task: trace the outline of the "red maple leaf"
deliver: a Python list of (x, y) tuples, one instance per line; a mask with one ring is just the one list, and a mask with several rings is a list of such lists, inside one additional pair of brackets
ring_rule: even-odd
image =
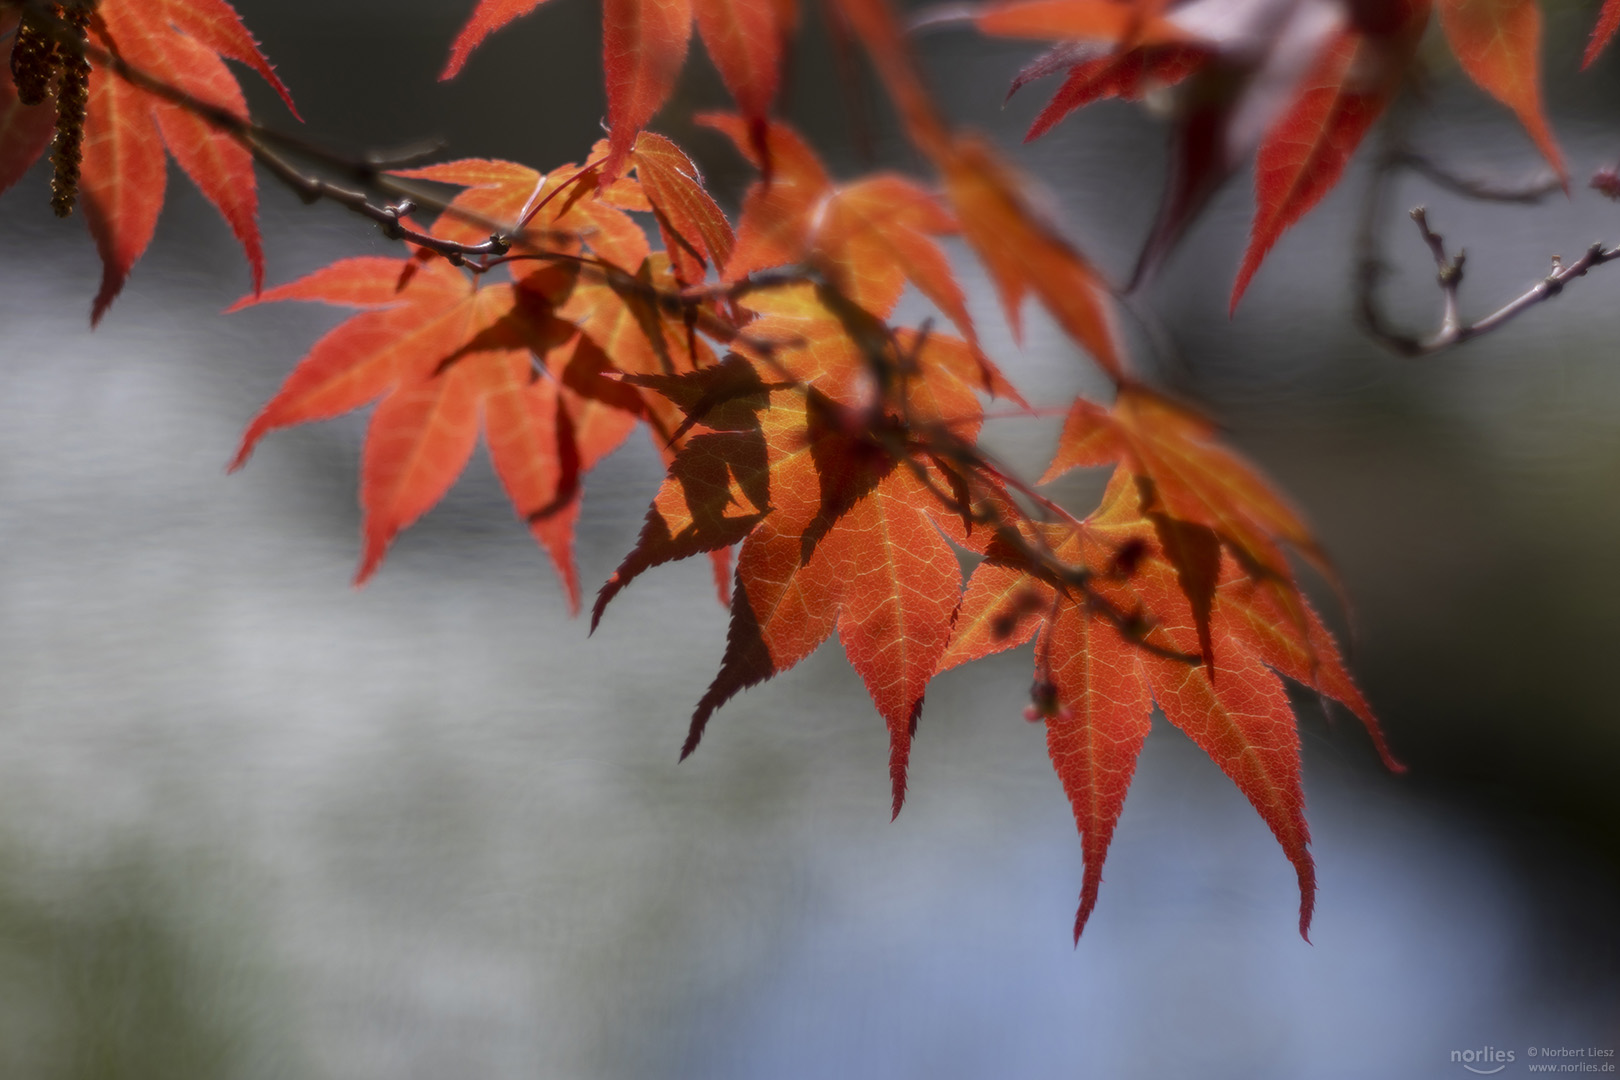
[[(628, 156), (654, 212), (677, 280), (685, 285), (702, 281), (707, 266), (721, 267), (729, 260), (735, 239), (729, 222), (704, 186), (702, 177), (690, 158), (666, 137), (645, 131), (637, 136)], [(606, 174), (615, 175), (604, 167)]]
[(533, 253), (567, 257), (571, 242), (584, 240), (598, 258), (633, 276), (650, 253), (643, 231), (623, 211), (652, 212), (680, 284), (701, 282), (709, 265), (724, 265), (734, 242), (730, 223), (704, 187), (701, 175), (686, 153), (664, 136), (644, 131), (637, 138), (628, 157), (636, 178), (612, 177), (602, 166), (608, 143), (599, 140), (585, 166), (564, 165), (544, 173), (510, 162), (466, 161), (398, 171), (395, 176), (454, 184), (468, 188), (434, 226), (434, 235), (459, 242), (476, 242), (487, 237), (492, 223)]
[[(638, 135), (666, 101), (684, 64), (694, 18), (712, 61), (750, 124), (760, 133), (778, 89), (784, 49), (796, 19), (796, 0), (603, 0), (603, 59), (607, 93), (610, 142), (605, 169), (615, 176)], [(472, 51), (490, 34), (539, 6), (542, 0), (481, 0), (453, 43), (441, 80), (453, 78), (463, 67)]]
[(1008, 89), (1009, 98), (1030, 81), (1064, 70), (1067, 77), (1025, 133), (1026, 143), (1044, 135), (1075, 110), (1096, 101), (1111, 98), (1140, 101), (1151, 92), (1163, 90), (1182, 82), (1201, 68), (1209, 57), (1206, 48), (1182, 42), (1145, 45), (1126, 51), (1094, 43), (1081, 42), (1061, 45), (1023, 68)]
[(1234, 547), (1247, 562), (1281, 576), (1288, 568), (1277, 542), (1289, 544), (1326, 570), (1326, 558), (1298, 514), (1249, 464), (1216, 440), (1214, 426), (1206, 418), (1139, 385), (1122, 386), (1112, 409), (1104, 409), (1082, 398), (1075, 401), (1065, 422), (1054, 459), (1041, 481), (1048, 482), (1072, 468), (1121, 462), (1151, 481), (1166, 510), (1178, 519), (1212, 528)]
[(1354, 27), (1339, 4), (1323, 0), (1283, 5), (1264, 0), (1230, 0), (1219, 4), (1165, 3), (1154, 0), (1013, 0), (984, 9), (974, 20), (982, 31), (999, 35), (1055, 39), (1067, 43), (1048, 58), (1038, 59), (1016, 84), (1064, 68), (1065, 48), (1076, 53), (1066, 82), (1031, 129), (1031, 136), (1043, 134), (1075, 107), (1108, 96), (1140, 97), (1149, 88), (1177, 84), (1170, 173), (1160, 208), (1130, 280), (1133, 288), (1152, 274), (1231, 172), (1259, 147), (1256, 224), (1233, 304), (1271, 243), (1333, 186), (1360, 138), (1394, 92), (1427, 17), (1427, 0), (1387, 0), (1359, 6)]
[[(539, 291), (565, 293), (554, 314), (583, 332), (578, 351), (592, 361), (570, 363), (564, 381), (574, 400), (574, 428), (583, 445), (597, 447), (597, 457), (618, 444), (638, 417), (647, 421), (652, 439), (668, 463), (682, 442), (675, 435), (681, 415), (666, 399), (604, 376), (610, 373), (645, 374), (686, 372), (715, 363), (713, 353), (686, 318), (702, 313), (710, 326), (729, 326), (711, 305), (691, 304), (676, 312), (656, 300), (676, 294), (681, 284), (666, 253), (650, 251), (645, 232), (625, 211), (651, 212), (671, 245), (687, 243), (685, 264), (701, 275), (701, 258), (722, 258), (730, 239), (729, 226), (706, 193), (685, 155), (662, 137), (643, 133), (633, 154), (638, 179), (623, 177), (603, 187), (600, 167), (563, 165), (546, 174), (506, 161), (470, 160), (401, 171), (401, 177), (460, 185), (465, 188), (432, 226), (435, 237), (476, 243), (496, 224), (503, 235), (528, 237), (522, 248), (534, 248), (538, 262), (512, 264), (515, 270), (527, 266), (530, 283)], [(729, 602), (730, 572), (729, 550), (712, 552), (721, 603)], [(589, 254), (578, 266), (606, 266), (606, 276), (559, 275), (548, 259), (569, 268), (576, 254)], [(590, 158), (599, 162), (606, 144), (598, 143)], [(424, 250), (417, 259), (435, 258)]]
[(1583, 56), (1582, 68), (1589, 67), (1598, 57), (1620, 27), (1620, 0), (1605, 0)]
[(1256, 213), (1249, 242), (1235, 281), (1228, 307), (1234, 311), (1263, 259), (1279, 237), (1327, 194), (1338, 182), (1352, 153), (1395, 95), (1420, 38), (1427, 15), (1426, 2), (1414, 5), (1411, 17), (1392, 34), (1372, 35), (1348, 27), (1333, 34), (1321, 49), (1287, 108), (1269, 129), (1259, 147), (1255, 169)]
[[(625, 179), (603, 188), (597, 170), (565, 164), (546, 173), (506, 160), (466, 159), (394, 172), (397, 177), (455, 185), (464, 188), (432, 225), (432, 234), (441, 239), (471, 244), (487, 239), (493, 224), (502, 235), (516, 237), (526, 232), (564, 259), (586, 245), (596, 257), (634, 273), (650, 252), (644, 231), (625, 211), (651, 209), (636, 183)], [(432, 258), (432, 252), (419, 252), (421, 262)]]
[[(92, 325), (105, 314), (151, 241), (164, 200), (167, 151), (227, 221), (246, 252), (255, 291), (263, 280), (263, 252), (257, 224), (257, 195), (251, 156), (246, 148), (183, 107), (136, 87), (92, 60), (79, 185), (86, 219), (105, 268), (92, 311)], [(226, 0), (102, 0), (90, 22), (89, 41), (93, 46), (118, 55), (131, 67), (205, 103), (246, 118), (246, 106), (239, 85), (223, 61), (230, 59), (250, 66), (293, 108), (290, 96)], [(52, 105), (20, 106), (10, 76), (0, 79), (0, 192), (13, 183), (43, 153), (52, 125)]]
[(1459, 63), (1477, 85), (1513, 111), (1544, 158), (1568, 185), (1563, 159), (1544, 114), (1540, 86), (1541, 9), (1537, 0), (1435, 0), (1442, 28)]

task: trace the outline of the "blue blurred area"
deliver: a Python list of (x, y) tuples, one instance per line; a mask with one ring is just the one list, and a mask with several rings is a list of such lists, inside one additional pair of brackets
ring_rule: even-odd
[[(1142, 351), (1163, 382), (1209, 409), (1306, 509), (1341, 568), (1355, 609), (1354, 664), (1411, 773), (1384, 775), (1354, 722), (1300, 700), (1309, 811), (1321, 886), (1311, 945), (1297, 937), (1294, 876), (1263, 822), (1187, 739), (1161, 723), (1148, 743), (1084, 941), (1069, 947), (1081, 852), (1039, 730), (1020, 719), (1030, 664), (1025, 651), (948, 673), (929, 695), (905, 813), (891, 825), (882, 724), (835, 647), (725, 708), (692, 761), (675, 763), (687, 715), (719, 661), (726, 626), (704, 565), (678, 565), (637, 581), (588, 640), (480, 458), (444, 504), (403, 537), (375, 582), (355, 593), (357, 418), (275, 435), (239, 476), (222, 473), (242, 427), (336, 311), (288, 307), (217, 316), (248, 284), (230, 234), (176, 174), (158, 240), (100, 331), (83, 325), (99, 268), (78, 223), (52, 220), (38, 172), (0, 206), (0, 1075), (22, 1077), (1142, 1077), (1325, 1078), (1466, 1076), (1453, 1051), (1512, 1048), (1522, 1075), (1528, 1046), (1620, 1048), (1620, 740), (1611, 655), (1620, 643), (1620, 366), (1614, 362), (1616, 276), (1602, 270), (1500, 334), (1435, 361), (1395, 361), (1354, 333), (1348, 253), (1359, 175), (1282, 242), (1233, 322), (1224, 307), (1251, 206), (1245, 179), (1232, 183), (1139, 307)], [(596, 5), (550, 4), (490, 42), (455, 85), (432, 81), (465, 5), (350, 0), (320, 7), (239, 1), (322, 141), (374, 147), (448, 134), (453, 154), (577, 161), (597, 134)], [(1102, 265), (1126, 268), (1147, 224), (1163, 164), (1159, 130), (1128, 107), (1102, 106), (1019, 154)], [(1473, 206), (1410, 183), (1399, 192), (1470, 253), (1467, 310), (1484, 311), (1619, 225), (1613, 206), (1583, 191), (1533, 210)], [(590, 476), (578, 552), (586, 583), (603, 580), (632, 542), (659, 473), (655, 452), (640, 436)], [(1014, 144), (1042, 88), (996, 111), (1024, 51), (948, 35), (927, 40), (936, 81), (953, 111)], [(1534, 167), (1512, 120), (1442, 70), (1419, 134), (1437, 157), (1499, 176)], [(999, 325), (988, 286), (965, 259), (962, 271), (991, 349), (1028, 396), (1053, 405), (1102, 386), (1052, 326), (1033, 314), (1022, 351)], [(364, 222), (264, 186), (271, 280), (390, 245)], [(1554, 85), (1555, 120), (1579, 177), (1618, 153), (1613, 66)], [(861, 167), (819, 30), (793, 81), (791, 109), (845, 172)], [(695, 60), (668, 123), (733, 198), (747, 174), (685, 111), (724, 102), (715, 79)], [(1391, 305), (1416, 325), (1436, 315), (1427, 254), (1397, 219), (1385, 243), (1400, 266)], [(1037, 473), (1056, 433), (1051, 422), (1003, 421), (988, 436), (1009, 460)], [(1548, 61), (1572, 70), (1587, 12), (1557, 13)], [(880, 161), (910, 162), (881, 117), (874, 128)], [(1074, 477), (1057, 494), (1083, 509), (1099, 478)]]

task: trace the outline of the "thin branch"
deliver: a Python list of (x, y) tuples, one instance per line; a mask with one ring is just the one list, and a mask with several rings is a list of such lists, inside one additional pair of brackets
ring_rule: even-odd
[[(240, 144), (277, 179), (307, 202), (330, 200), (379, 224), (391, 238), (406, 240), (454, 260), (505, 254), (515, 243), (533, 247), (566, 235), (552, 230), (512, 231), (508, 225), (474, 214), (388, 175), (386, 171), (419, 161), (442, 148), (435, 142), (391, 154), (373, 153), (357, 158), (329, 151), (305, 139), (271, 129), (233, 111), (201, 99), (134, 66), (113, 51), (83, 40), (66, 28), (42, 0), (17, 0), (17, 4), (38, 16), (43, 30), (55, 39), (61, 48), (84, 56), (139, 89), (183, 109)], [(489, 239), (475, 244), (459, 243), (434, 237), (400, 221), (418, 207), (452, 216), (490, 231)], [(362, 191), (340, 185), (298, 169), (288, 158), (289, 154), (313, 160), (343, 175), (351, 184), (379, 189), (399, 200), (391, 205), (376, 203)]]
[[(697, 328), (721, 343), (749, 343), (762, 353), (772, 350), (772, 343), (755, 341), (702, 305), (709, 293), (704, 290), (665, 290), (614, 264), (547, 246), (560, 240), (576, 241), (580, 238), (570, 232), (513, 225), (485, 217), (388, 174), (385, 170), (420, 160), (438, 148), (425, 145), (393, 154), (370, 153), (357, 158), (328, 150), (299, 137), (278, 131), (188, 93), (132, 65), (117, 54), (69, 33), (42, 0), (16, 0), (16, 5), (38, 13), (45, 28), (64, 49), (76, 51), (137, 88), (181, 108), (242, 145), (265, 170), (307, 203), (330, 201), (378, 224), (386, 235), (432, 251), (478, 274), (492, 267), (489, 260), (504, 261), (515, 247), (534, 260), (567, 263), (595, 276), (620, 293), (640, 297), (664, 313), (690, 317)], [(403, 220), (418, 209), (444, 214), (488, 232), (488, 238), (475, 244), (448, 240), (414, 228)], [(755, 289), (779, 287), (790, 280), (786, 272), (768, 272), (723, 288), (719, 294), (732, 299)], [(340, 174), (355, 188), (336, 183), (296, 167), (288, 155), (308, 158)], [(357, 188), (372, 187), (394, 198), (392, 203), (379, 203)], [(815, 280), (799, 274), (794, 281)]]
[(1542, 169), (1529, 179), (1515, 184), (1502, 183), (1479, 177), (1466, 176), (1447, 169), (1430, 158), (1407, 147), (1396, 147), (1388, 152), (1386, 159), (1387, 166), (1405, 168), (1417, 173), (1443, 189), (1466, 198), (1480, 201), (1527, 205), (1540, 204), (1546, 197), (1566, 189), (1564, 183), (1548, 170)]
[(1532, 307), (1561, 293), (1565, 285), (1596, 267), (1620, 257), (1620, 249), (1594, 242), (1577, 260), (1566, 265), (1554, 257), (1552, 271), (1534, 286), (1488, 315), (1468, 324), (1461, 316), (1459, 294), (1467, 254), (1460, 249), (1454, 257), (1447, 253), (1443, 238), (1430, 227), (1425, 207), (1415, 207), (1409, 213), (1434, 261), (1442, 303), (1440, 325), (1430, 334), (1419, 336), (1397, 328), (1387, 319), (1379, 299), (1379, 289), (1389, 269), (1382, 252), (1380, 228), (1387, 212), (1392, 178), (1402, 169), (1411, 169), (1447, 190), (1477, 200), (1531, 205), (1563, 187), (1556, 179), (1540, 176), (1520, 185), (1505, 185), (1459, 176), (1402, 145), (1397, 134), (1374, 165), (1361, 208), (1357, 233), (1356, 315), (1365, 332), (1391, 351), (1409, 358), (1432, 356), (1494, 331)]
[(1444, 298), (1441, 325), (1433, 334), (1421, 338), (1395, 331), (1366, 319), (1367, 330), (1388, 347), (1404, 356), (1416, 358), (1434, 355), (1496, 330), (1536, 305), (1559, 295), (1570, 281), (1583, 276), (1591, 269), (1620, 258), (1620, 247), (1607, 249), (1603, 243), (1593, 243), (1573, 262), (1566, 264), (1554, 256), (1552, 271), (1535, 285), (1488, 315), (1472, 323), (1462, 323), (1459, 312), (1458, 293), (1466, 254), (1460, 250), (1455, 257), (1448, 256), (1442, 237), (1429, 227), (1425, 207), (1416, 207), (1409, 213), (1436, 262), (1438, 285)]
[(402, 220), (418, 209), (415, 201), (407, 197), (387, 206), (375, 203), (362, 191), (346, 188), (299, 170), (282, 156), (262, 143), (255, 133), (240, 137), (259, 164), (309, 204), (324, 199), (335, 203), (378, 223), (389, 238), (403, 240), (441, 255), (457, 266), (467, 257), (504, 256), (510, 251), (513, 242), (499, 231), (493, 231), (488, 239), (474, 245), (442, 239), (409, 226)]
[[(519, 256), (509, 254), (515, 247), (534, 260), (566, 263), (595, 274), (616, 291), (644, 299), (665, 313), (691, 317), (699, 330), (725, 344), (746, 344), (766, 355), (776, 347), (772, 342), (754, 340), (703, 306), (707, 299), (735, 300), (753, 291), (806, 283), (827, 287), (820, 274), (800, 267), (759, 272), (737, 282), (716, 287), (698, 286), (677, 290), (662, 289), (628, 270), (605, 261), (547, 247), (558, 240), (578, 241), (574, 233), (495, 221), (389, 175), (385, 170), (420, 160), (439, 148), (434, 143), (391, 154), (369, 153), (357, 158), (328, 150), (302, 138), (269, 128), (242, 115), (199, 98), (132, 65), (115, 53), (77, 36), (61, 25), (46, 0), (14, 0), (15, 5), (38, 14), (46, 29), (64, 49), (76, 51), (137, 88), (184, 109), (243, 146), (274, 177), (307, 203), (330, 201), (378, 224), (386, 235), (432, 251), (478, 274)], [(488, 239), (475, 243), (451, 241), (414, 228), (403, 220), (418, 208), (449, 216), (489, 232)], [(355, 186), (375, 188), (394, 198), (394, 203), (376, 203), (367, 193), (300, 170), (288, 156), (305, 157), (337, 172)], [(528, 219), (557, 192), (553, 191), (527, 212)], [(587, 163), (569, 181), (577, 181), (595, 163)]]
[(1437, 282), (1443, 294), (1443, 310), (1441, 326), (1432, 342), (1436, 348), (1454, 344), (1462, 331), (1458, 297), (1467, 252), (1460, 249), (1454, 258), (1448, 257), (1442, 237), (1430, 228), (1425, 208), (1420, 206), (1410, 211), (1410, 215), (1430, 251), (1437, 267)]
[[(866, 312), (809, 267), (790, 267), (759, 272), (733, 283), (665, 291), (620, 267), (590, 256), (545, 247), (547, 241), (580, 239), (569, 232), (529, 229), (529, 222), (549, 200), (588, 173), (593, 161), (528, 208), (516, 226), (488, 219), (388, 175), (387, 170), (416, 162), (438, 151), (438, 145), (356, 158), (327, 150), (304, 139), (270, 129), (244, 116), (201, 99), (132, 65), (115, 53), (67, 32), (44, 0), (1, 1), (39, 14), (42, 22), (63, 48), (83, 56), (133, 86), (187, 111), (245, 148), (258, 164), (307, 203), (330, 201), (379, 225), (387, 236), (433, 252), (477, 275), (518, 260), (564, 263), (598, 275), (613, 290), (644, 299), (666, 314), (678, 314), (718, 342), (747, 348), (807, 392), (815, 388), (789, 371), (773, 354), (791, 342), (755, 340), (710, 310), (713, 301), (737, 301), (751, 292), (813, 283), (872, 367), (878, 385), (892, 388), (905, 377), (897, 340), (885, 322)], [(941, 504), (974, 523), (990, 527), (1025, 560), (1032, 571), (1084, 602), (1089, 612), (1114, 624), (1125, 639), (1155, 654), (1194, 663), (1199, 660), (1146, 640), (1155, 623), (1137, 614), (1121, 612), (1093, 588), (1094, 571), (1062, 560), (1045, 542), (1029, 513), (1006, 495), (1008, 488), (1021, 493), (1050, 515), (1076, 529), (1084, 524), (944, 425), (920, 426), (907, 421), (899, 438), (880, 407), (859, 418), (872, 442), (907, 465)], [(427, 209), (488, 230), (488, 238), (475, 244), (448, 240), (417, 229), (404, 220), (419, 209)], [(961, 471), (964, 493), (943, 491), (918, 455), (929, 455)], [(300, 169), (290, 158), (307, 158), (346, 178), (351, 187)], [(376, 202), (363, 188), (371, 188), (393, 196), (393, 203)]]

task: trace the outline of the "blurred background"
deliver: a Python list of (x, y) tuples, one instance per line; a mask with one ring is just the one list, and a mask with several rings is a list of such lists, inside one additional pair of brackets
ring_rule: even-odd
[[(1620, 1047), (1620, 661), (1620, 269), (1602, 269), (1496, 335), (1433, 360), (1396, 360), (1357, 333), (1351, 317), (1352, 234), (1365, 169), (1363, 165), (1277, 248), (1233, 321), (1225, 304), (1253, 207), (1247, 175), (1234, 178), (1136, 309), (1138, 349), (1157, 381), (1208, 411), (1302, 505), (1341, 569), (1353, 604), (1353, 664), (1410, 774), (1385, 775), (1355, 722), (1299, 699), (1308, 803), (1321, 886), (1311, 946), (1297, 937), (1294, 875), (1260, 818), (1184, 736), (1156, 720), (1084, 941), (1070, 948), (1081, 850), (1039, 728), (1025, 723), (1028, 650), (950, 672), (929, 694), (905, 812), (891, 825), (882, 723), (836, 646), (726, 707), (693, 760), (676, 765), (689, 711), (719, 664), (726, 624), (702, 559), (641, 578), (588, 640), (480, 455), (446, 501), (400, 540), (376, 581), (356, 592), (358, 417), (275, 435), (238, 476), (223, 474), (242, 427), (338, 311), (280, 305), (220, 318), (249, 280), (228, 230), (175, 171), (157, 241), (99, 331), (85, 328), (99, 269), (81, 224), (52, 219), (39, 169), (0, 203), (0, 1076), (52, 1078), (823, 1077), (1437, 1077), (1463, 1075), (1452, 1050), (1531, 1047)], [(559, 0), (493, 38), (453, 85), (433, 81), (470, 1), (345, 0), (321, 5), (236, 0), (323, 142), (361, 149), (443, 135), (455, 156), (506, 156), (545, 168), (582, 157), (600, 130), (599, 4)], [(1401, 210), (1418, 202), (1469, 260), (1464, 313), (1482, 315), (1597, 239), (1620, 242), (1620, 210), (1581, 185), (1620, 156), (1620, 56), (1574, 74), (1594, 9), (1549, 10), (1548, 93), (1577, 187), (1539, 208), (1478, 206), (1403, 179), (1386, 226), (1391, 309), (1419, 329), (1438, 317), (1432, 265)], [(1001, 104), (1009, 78), (1036, 49), (947, 32), (922, 41), (940, 96), (954, 117), (991, 133), (1048, 188), (1080, 245), (1119, 279), (1149, 223), (1164, 167), (1163, 126), (1132, 105), (1100, 104), (1027, 149), (1016, 144), (1050, 85)], [(1537, 160), (1511, 117), (1447, 68), (1443, 45), (1413, 139), (1456, 169), (1505, 180), (1535, 172)], [(602, 581), (630, 546), (660, 473), (653, 447), (639, 436), (589, 477), (578, 553), (587, 585)], [(1054, 406), (1105, 387), (1033, 307), (1022, 350), (1005, 333), (986, 280), (965, 255), (960, 270), (991, 351), (1031, 399)], [(271, 282), (351, 254), (397, 251), (363, 221), (262, 184)], [(844, 176), (866, 168), (825, 33), (811, 16), (785, 105)], [(726, 100), (706, 60), (695, 54), (662, 128), (692, 150), (729, 206), (750, 177), (733, 153), (686, 117)], [(1056, 421), (996, 422), (987, 438), (1030, 475), (1050, 456)], [(881, 109), (870, 120), (877, 162), (918, 169)], [(1075, 475), (1055, 493), (1083, 513), (1102, 478)], [(244, 72), (262, 117), (293, 123)]]

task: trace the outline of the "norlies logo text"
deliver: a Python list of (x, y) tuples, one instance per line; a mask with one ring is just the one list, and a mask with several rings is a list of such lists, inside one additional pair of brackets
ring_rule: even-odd
[(1465, 1069), (1480, 1075), (1490, 1075), (1500, 1072), (1515, 1059), (1515, 1051), (1498, 1049), (1487, 1046), (1479, 1049), (1451, 1050), (1450, 1057), (1451, 1062), (1462, 1064)]

